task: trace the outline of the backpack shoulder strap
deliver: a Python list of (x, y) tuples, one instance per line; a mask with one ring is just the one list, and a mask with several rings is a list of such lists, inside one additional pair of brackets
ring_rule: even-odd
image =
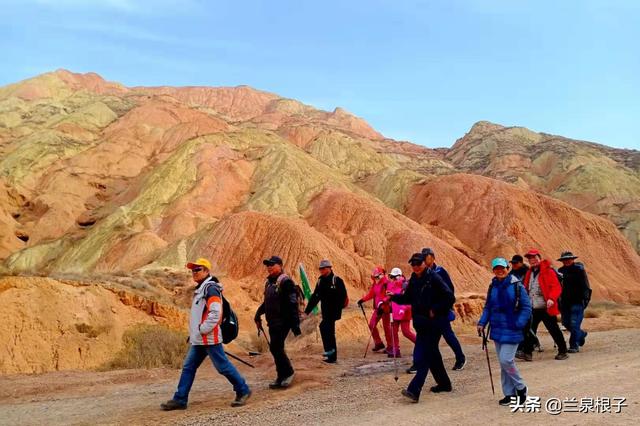
[(520, 306), (521, 291), (520, 286), (520, 280), (515, 280), (517, 281), (513, 281), (514, 287), (515, 298), (514, 307), (514, 312), (519, 310)]
[(288, 274), (283, 273), (277, 278), (276, 283), (278, 286), (284, 281), (291, 278), (287, 275)]
[(492, 281), (487, 291), (486, 301), (485, 304), (487, 304), (488, 303), (490, 298), (491, 292), (494, 286)]

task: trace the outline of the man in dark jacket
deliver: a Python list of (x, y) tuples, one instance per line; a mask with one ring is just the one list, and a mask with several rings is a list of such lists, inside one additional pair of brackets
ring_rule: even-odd
[(583, 264), (575, 261), (577, 257), (571, 251), (564, 251), (558, 260), (564, 264), (559, 270), (563, 277), (563, 286), (561, 296), (560, 306), (562, 322), (566, 329), (570, 330), (569, 348), (568, 353), (579, 353), (579, 348), (585, 344), (587, 333), (580, 328), (584, 317), (584, 311), (591, 297), (591, 291), (586, 271)]
[(319, 266), (320, 276), (314, 290), (305, 310), (305, 314), (309, 315), (319, 302), (321, 303), (322, 319), (319, 325), (321, 335), (324, 349), (324, 362), (329, 363), (335, 363), (337, 360), (337, 347), (335, 333), (335, 322), (341, 318), (341, 313), (347, 299), (347, 293), (343, 280), (333, 273), (332, 266), (329, 260), (322, 260)]
[[(455, 320), (455, 314), (453, 310), (449, 310), (448, 317), (449, 321), (444, 325), (443, 332), (443, 337), (448, 346), (452, 349), (455, 355), (455, 363), (452, 369), (455, 371), (463, 369), (466, 364), (466, 359), (461, 346), (453, 329), (452, 330), (451, 322)], [(423, 248), (422, 253), (425, 257), (425, 262), (427, 267), (437, 273), (447, 285), (455, 296), (454, 286), (451, 279), (445, 268), (435, 263), (435, 252), (430, 248)]]
[[(510, 274), (523, 282), (526, 274), (529, 269), (528, 265), (524, 263), (524, 257), (518, 254), (514, 254), (510, 262), (511, 266)], [(538, 348), (538, 352), (543, 350), (537, 337), (531, 334), (531, 329), (532, 319), (530, 316), (528, 323), (524, 328), (525, 341), (528, 339), (532, 339), (534, 346)], [(516, 357), (520, 359), (526, 359), (523, 350), (524, 342), (521, 342), (518, 347)]]
[(407, 388), (402, 390), (402, 395), (414, 402), (418, 402), (422, 388), (426, 380), (429, 371), (431, 369), (436, 385), (430, 389), (434, 392), (448, 392), (452, 391), (452, 385), (444, 367), (441, 354), (438, 345), (443, 330), (448, 321), (448, 314), (455, 300), (453, 293), (438, 274), (426, 267), (425, 256), (421, 253), (415, 253), (409, 260), (413, 270), (407, 288), (403, 294), (395, 295), (389, 294), (391, 301), (401, 304), (411, 304), (412, 308), (413, 322), (416, 332), (416, 342), (413, 355), (417, 373)]
[(283, 263), (281, 258), (277, 256), (270, 257), (262, 262), (267, 268), (269, 274), (265, 282), (264, 301), (257, 310), (254, 320), (259, 331), (263, 330), (261, 316), (265, 313), (270, 337), (270, 349), (276, 365), (277, 379), (268, 386), (272, 389), (285, 388), (291, 384), (294, 376), (294, 370), (285, 351), (285, 340), (291, 330), (295, 336), (300, 336), (300, 316), (295, 285), (289, 276), (283, 273)]
[(517, 278), (521, 281), (523, 281), (526, 274), (529, 269), (528, 265), (525, 264), (522, 255), (517, 254), (512, 257), (511, 262), (511, 270), (509, 273)]

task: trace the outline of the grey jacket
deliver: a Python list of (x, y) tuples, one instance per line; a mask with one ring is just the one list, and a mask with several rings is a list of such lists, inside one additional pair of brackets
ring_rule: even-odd
[(222, 343), (222, 332), (220, 328), (220, 324), (222, 319), (222, 288), (221, 284), (215, 281), (210, 276), (195, 289), (191, 307), (189, 328), (190, 336), (189, 340), (192, 345), (213, 345)]

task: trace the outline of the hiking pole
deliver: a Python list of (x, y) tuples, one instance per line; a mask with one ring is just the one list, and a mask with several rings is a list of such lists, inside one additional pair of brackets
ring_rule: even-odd
[(226, 351), (224, 351), (226, 355), (248, 366), (252, 368), (255, 368), (255, 366), (249, 363), (234, 355)]
[[(393, 313), (390, 313), (391, 338), (393, 347), (392, 350), (392, 354), (394, 361), (394, 379), (397, 384), (399, 378), (398, 376), (398, 372), (397, 355), (396, 349), (395, 334), (393, 317)], [(399, 341), (397, 347), (399, 352)]]
[(259, 337), (262, 331), (262, 333), (270, 349), (270, 342), (266, 334), (266, 333), (263, 328), (262, 325), (259, 325), (258, 330), (258, 335)]
[(369, 321), (366, 315), (366, 313), (363, 306), (361, 305), (359, 305), (364, 316), (366, 323), (367, 328), (369, 331), (369, 336), (367, 344), (365, 350), (363, 358), (366, 358), (372, 337), (372, 333), (370, 328), (369, 327)]
[(494, 396), (495, 394), (495, 390), (492, 376), (492, 372), (491, 368), (487, 342), (488, 342), (487, 336), (486, 336), (484, 328), (482, 330), (482, 348), (485, 352), (487, 361), (491, 384), (492, 392)]

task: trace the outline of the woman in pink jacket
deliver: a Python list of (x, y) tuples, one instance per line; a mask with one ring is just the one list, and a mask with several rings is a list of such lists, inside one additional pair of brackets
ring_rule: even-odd
[(392, 331), (393, 335), (392, 343), (394, 343), (394, 347), (389, 352), (389, 357), (401, 358), (399, 343), (399, 329), (401, 329), (404, 336), (415, 344), (416, 340), (416, 335), (411, 329), (411, 305), (400, 305), (390, 301), (390, 294), (402, 294), (408, 284), (406, 279), (402, 274), (401, 268), (393, 268), (389, 276), (390, 280), (387, 286), (387, 296), (386, 301), (391, 304), (393, 323)]
[(369, 326), (375, 345), (372, 351), (377, 352), (386, 348), (382, 341), (379, 333), (377, 327), (378, 322), (382, 319), (388, 353), (392, 350), (391, 337), (390, 316), (391, 308), (386, 296), (387, 288), (389, 281), (385, 274), (384, 268), (380, 266), (376, 266), (373, 271), (371, 276), (372, 284), (367, 294), (357, 302), (360, 307), (366, 301), (373, 299), (374, 303), (374, 311), (369, 322)]

